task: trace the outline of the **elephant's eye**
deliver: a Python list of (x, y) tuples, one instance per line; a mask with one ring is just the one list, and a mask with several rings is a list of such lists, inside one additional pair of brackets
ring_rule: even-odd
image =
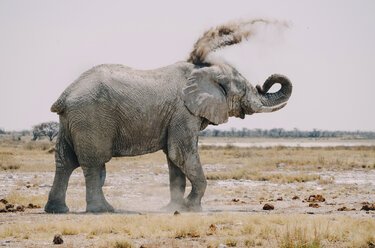
[(225, 88), (219, 83), (218, 84), (215, 80), (215, 83), (217, 83), (219, 87), (220, 87), (226, 97), (227, 93), (227, 92)]

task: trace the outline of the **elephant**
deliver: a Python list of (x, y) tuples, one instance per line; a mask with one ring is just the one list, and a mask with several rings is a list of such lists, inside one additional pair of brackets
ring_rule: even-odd
[[(238, 43), (249, 36), (248, 30), (257, 22), (267, 22), (263, 20), (254, 20), (247, 23), (224, 25), (209, 30), (198, 40), (188, 60), (153, 70), (138, 70), (118, 64), (105, 64), (96, 66), (84, 73), (68, 87), (51, 107), (51, 111), (59, 115), (59, 132), (56, 144), (55, 158), (56, 166), (55, 176), (45, 209), (46, 213), (64, 213), (70, 211), (65, 202), (66, 192), (70, 176), (77, 167), (82, 167), (86, 185), (86, 212), (111, 212), (115, 210), (106, 200), (102, 190), (105, 177), (105, 165), (112, 157), (133, 156), (155, 152), (161, 150), (165, 153), (169, 171), (170, 201), (166, 208), (172, 210), (201, 211), (201, 203), (207, 184), (198, 153), (198, 134), (209, 125), (216, 125), (227, 122), (229, 117), (244, 118), (255, 113), (271, 112), (284, 108), (292, 92), (292, 84), (288, 78), (279, 74), (271, 75), (262, 86), (253, 87), (235, 68), (227, 63), (209, 61), (208, 54), (222, 47)], [(186, 178), (191, 182), (192, 190), (185, 199)], [(280, 90), (273, 93), (268, 93), (269, 89), (276, 83), (282, 84)]]

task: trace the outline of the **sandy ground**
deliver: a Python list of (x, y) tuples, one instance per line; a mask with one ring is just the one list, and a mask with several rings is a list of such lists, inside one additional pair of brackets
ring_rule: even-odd
[[(275, 207), (274, 213), (284, 214), (293, 213), (304, 213), (327, 214), (337, 213), (336, 209), (344, 205), (351, 209), (355, 207), (356, 211), (341, 212), (340, 214), (360, 216), (367, 215), (365, 211), (360, 211), (363, 202), (375, 202), (375, 170), (365, 171), (353, 170), (349, 171), (304, 172), (320, 174), (324, 180), (323, 185), (316, 181), (301, 183), (276, 184), (266, 181), (236, 180), (209, 180), (207, 190), (202, 205), (205, 212), (219, 212), (223, 211), (236, 212), (264, 212), (262, 208), (265, 202), (272, 203)], [(139, 165), (135, 168), (128, 165), (123, 167), (121, 172), (108, 173), (104, 189), (108, 201), (113, 204), (117, 212), (161, 212), (161, 208), (169, 202), (169, 190), (167, 164), (152, 165), (152, 170), (148, 167)], [(2, 172), (0, 176), (0, 198), (4, 197), (13, 191), (25, 194), (47, 195), (52, 184), (54, 173), (49, 172), (39, 173), (24, 173), (18, 172), (10, 173)], [(72, 174), (67, 194), (67, 201), (72, 212), (81, 212), (85, 210), (85, 191), (83, 173), (77, 170)], [(302, 201), (312, 194), (321, 194), (327, 201), (319, 203), (319, 208), (308, 207), (309, 203)], [(205, 171), (227, 170), (228, 165), (204, 165)], [(286, 172), (291, 173), (297, 173), (286, 169), (279, 169), (268, 173)], [(0, 221), (4, 222), (9, 217), (0, 214)], [(295, 196), (299, 196), (300, 200), (291, 200)], [(190, 191), (189, 185), (186, 193)]]

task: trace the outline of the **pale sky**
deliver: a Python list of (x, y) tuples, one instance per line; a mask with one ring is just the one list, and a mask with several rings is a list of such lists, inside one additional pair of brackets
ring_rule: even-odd
[(262, 18), (285, 21), (291, 24), (289, 29), (282, 32), (270, 29), (245, 43), (216, 53), (237, 68), (253, 85), (260, 84), (271, 74), (280, 73), (289, 77), (294, 85), (293, 94), (287, 106), (279, 112), (247, 116), (245, 120), (230, 118), (229, 122), (218, 127), (223, 128), (264, 128), (348, 130), (375, 130), (375, 1), (217, 1), (91, 1), (28, 1), (0, 0), (0, 127), (9, 130), (27, 129), (41, 122), (58, 119), (57, 115), (49, 111), (50, 107), (66, 87), (82, 73), (97, 64), (110, 63), (122, 64), (139, 69), (153, 69), (187, 59), (194, 43), (205, 30), (232, 20)]

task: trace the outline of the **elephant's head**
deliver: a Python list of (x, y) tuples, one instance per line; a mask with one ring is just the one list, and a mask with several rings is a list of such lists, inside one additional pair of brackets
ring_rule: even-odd
[[(228, 118), (232, 116), (244, 118), (247, 113), (249, 115), (254, 113), (271, 112), (281, 109), (285, 106), (292, 92), (292, 85), (288, 78), (282, 75), (275, 74), (269, 77), (261, 88), (259, 85), (255, 88), (234, 68), (226, 64), (217, 64), (206, 67), (196, 68), (192, 71), (187, 84), (183, 90), (183, 99), (186, 106), (192, 114), (205, 118), (210, 122), (214, 124), (219, 124), (227, 122)], [(266, 93), (275, 83), (281, 84), (281, 89), (274, 93)]]

